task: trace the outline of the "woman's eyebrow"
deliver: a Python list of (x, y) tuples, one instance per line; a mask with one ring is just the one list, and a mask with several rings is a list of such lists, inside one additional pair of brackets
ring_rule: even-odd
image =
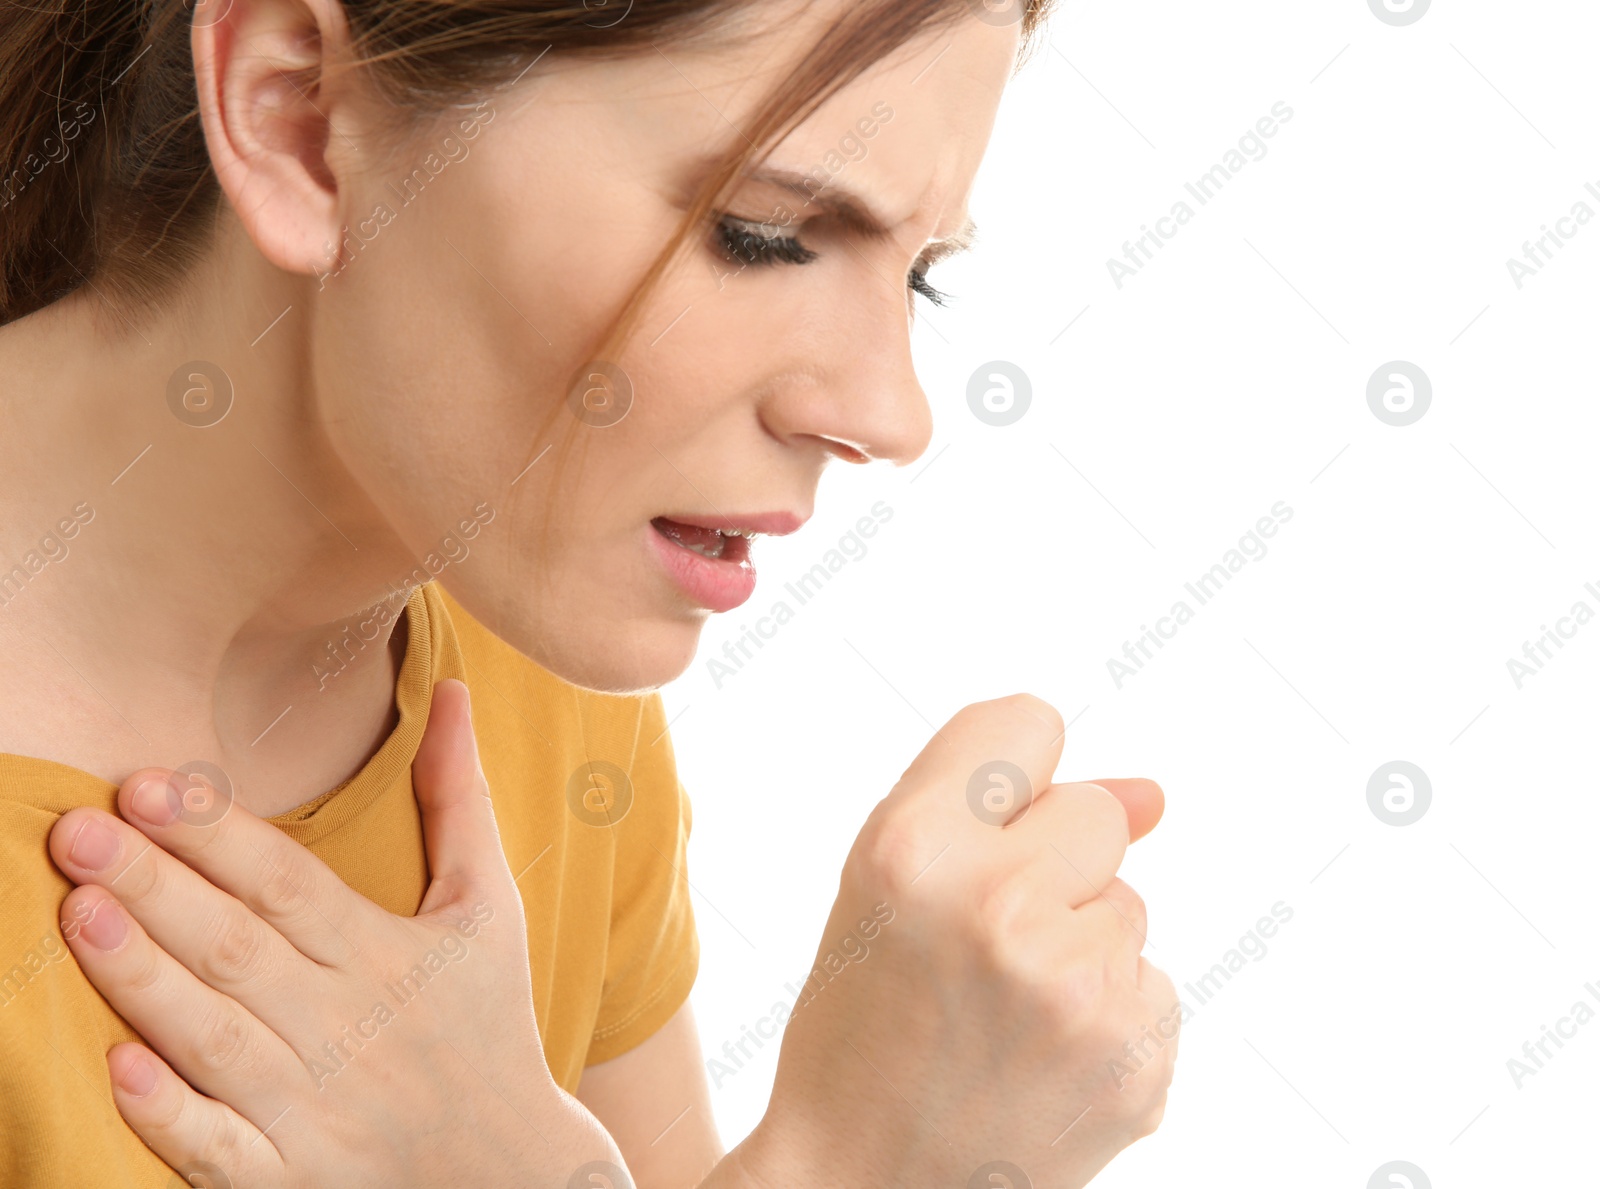
[(926, 266), (930, 266), (939, 261), (972, 249), (977, 239), (977, 227), (970, 214), (962, 226), (952, 235), (939, 240), (931, 241), (918, 259)]
[[(871, 208), (871, 204), (860, 195), (827, 179), (819, 187), (811, 175), (779, 167), (761, 166), (742, 175), (746, 181), (773, 186), (800, 198), (802, 208), (815, 208), (867, 239), (886, 239), (892, 234), (887, 221)], [(976, 241), (978, 227), (969, 215), (962, 227), (952, 235), (931, 243), (921, 257), (930, 263), (970, 249)]]

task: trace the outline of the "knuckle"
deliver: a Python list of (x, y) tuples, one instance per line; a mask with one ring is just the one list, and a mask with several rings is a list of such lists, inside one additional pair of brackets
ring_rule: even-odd
[(1175, 1003), (1179, 1000), (1174, 982), (1166, 972), (1155, 966), (1149, 965), (1145, 974), (1144, 981), (1146, 985), (1155, 987), (1160, 1001), (1164, 1003)]
[(198, 1167), (214, 1169), (221, 1178), (214, 1181), (211, 1176), (202, 1175), (204, 1179), (196, 1180), (192, 1174), (179, 1183), (215, 1185), (220, 1189), (242, 1185), (239, 1174), (246, 1167), (248, 1154), (238, 1128), (221, 1112), (203, 1110), (200, 1100), (194, 1095), (194, 1100), (187, 1105), (191, 1108), (184, 1122), (186, 1130), (201, 1141), (190, 1148), (205, 1154), (204, 1163)]
[(497, 911), (511, 911), (513, 904), (521, 905), (521, 894), (507, 895), (508, 890), (494, 874), (468, 872), (462, 874), (451, 886), (448, 902), (466, 910), (474, 906), (491, 906)]
[(1147, 999), (1166, 1011), (1169, 1005), (1179, 1005), (1180, 1001), (1175, 985), (1167, 973), (1141, 956), (1138, 980), (1145, 991)]
[(1034, 895), (1019, 878), (998, 883), (975, 899), (972, 914), (983, 934), (977, 942), (993, 977), (1004, 983), (1018, 1010), (1037, 1023), (1049, 1036), (1073, 1041), (1088, 1050), (1113, 1036), (1119, 1045), (1122, 1039), (1112, 968), (1100, 953), (1059, 938), (1051, 924), (1041, 918)]
[(1118, 1017), (1108, 1008), (1106, 981), (1093, 968), (1075, 965), (1066, 969), (1054, 970), (1018, 962), (1006, 974), (1012, 1018), (1029, 1020), (1029, 1027), (1057, 1051), (1073, 1054), (1074, 1058), (1105, 1068), (1108, 1059), (1120, 1058), (1126, 1033), (1112, 1022)]
[(852, 857), (855, 876), (873, 889), (880, 889), (893, 897), (909, 897), (918, 878), (941, 848), (929, 836), (929, 832), (922, 824), (921, 815), (903, 805), (891, 807), (885, 802), (875, 810), (860, 835)]
[(1043, 965), (1038, 979), (1043, 1015), (1058, 1036), (1067, 1037), (1091, 1050), (1103, 1045), (1118, 1047), (1138, 1030), (1131, 1009), (1137, 999), (1121, 969), (1123, 963), (1092, 935), (1068, 936), (1061, 946), (1054, 947), (1055, 956)]
[(264, 951), (264, 937), (254, 921), (241, 914), (224, 912), (212, 926), (210, 944), (207, 948), (205, 962), (208, 982), (238, 983), (246, 981), (259, 970)]
[(1167, 1094), (1164, 1088), (1154, 1105), (1139, 1120), (1136, 1124), (1134, 1130), (1135, 1137), (1141, 1139), (1152, 1135), (1159, 1127), (1164, 1118), (1164, 1114), (1167, 1103)]
[(500, 929), (495, 931), (505, 933), (522, 945), (526, 944), (525, 940), (528, 924), (528, 910), (521, 894), (514, 888), (508, 893), (492, 885), (477, 889), (468, 895), (463, 902), (474, 919), (482, 922), (481, 927), (488, 933), (488, 924), (496, 918), (503, 918)]
[(147, 941), (141, 944), (128, 947), (129, 959), (121, 979), (122, 985), (131, 995), (153, 997), (164, 983), (164, 968), (159, 951)]
[(147, 1113), (140, 1121), (142, 1131), (151, 1132), (169, 1137), (179, 1135), (188, 1129), (189, 1118), (192, 1108), (184, 1094), (158, 1093), (145, 1100)]
[(1009, 963), (1018, 947), (1032, 903), (1032, 894), (1026, 880), (1013, 873), (1008, 872), (991, 879), (973, 898), (969, 922), (978, 939), (987, 946), (990, 952), (1004, 963)]
[(1148, 931), (1148, 911), (1146, 902), (1140, 894), (1120, 878), (1114, 878), (1101, 894), (1134, 930), (1142, 935)]
[(520, 891), (514, 887), (507, 888), (496, 876), (465, 875), (444, 885), (443, 907), (434, 910), (433, 915), (458, 936), (493, 947), (508, 947), (525, 950), (527, 945), (528, 908)]
[(202, 1021), (195, 1034), (195, 1057), (202, 1068), (214, 1073), (230, 1072), (249, 1067), (254, 1058), (253, 1047), (247, 1027), (239, 1014), (231, 1011), (213, 1011)]
[(252, 894), (262, 911), (272, 919), (283, 919), (291, 917), (304, 910), (308, 902), (305, 894), (291, 864), (266, 860), (264, 856)]
[(1176, 1056), (1178, 1010), (1168, 1014), (1145, 1018), (1142, 1022), (1125, 1015), (1124, 1034), (1116, 1038), (1106, 1037), (1105, 1051), (1111, 1054), (1117, 1073), (1116, 1094), (1107, 1097), (1107, 1112), (1136, 1138), (1149, 1134), (1158, 1124), (1172, 1078)]
[(1101, 1103), (1105, 1122), (1111, 1125), (1130, 1143), (1149, 1134), (1145, 1129), (1150, 1112), (1150, 1105), (1145, 1089), (1150, 1075), (1147, 1069), (1141, 1068), (1129, 1071), (1126, 1055), (1119, 1055), (1118, 1061), (1123, 1065), (1121, 1085), (1112, 1093), (1104, 1096)]
[(146, 843), (132, 857), (115, 880), (117, 896), (126, 904), (135, 902), (146, 903), (157, 901), (164, 895), (167, 885), (167, 878), (162, 860), (163, 854), (152, 844)]

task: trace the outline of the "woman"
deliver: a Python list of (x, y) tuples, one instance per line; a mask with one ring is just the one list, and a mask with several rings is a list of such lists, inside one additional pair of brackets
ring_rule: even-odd
[(22, 559), (5, 580), (0, 834), (7, 880), (0, 953), (21, 956), (0, 1002), (4, 1183), (158, 1185), (171, 1175), (232, 1186), (514, 1184), (1023, 1183), (1079, 1185), (1160, 1118), (1178, 1030), (1172, 984), (1143, 960), (1144, 906), (1115, 875), (1126, 842), (1154, 825), (1161, 793), (1147, 782), (1050, 785), (1063, 736), (1059, 715), (1027, 696), (969, 707), (943, 728), (865, 824), (784, 1042), (777, 1086), (764, 1123), (726, 1159), (711, 1123), (688, 996), (697, 956), (682, 859), (690, 820), (654, 688), (687, 666), (706, 618), (750, 595), (752, 536), (799, 530), (828, 461), (911, 460), (927, 445), (930, 412), (910, 366), (908, 301), (937, 298), (926, 270), (970, 237), (964, 206), (1004, 85), (1042, 13), (964, 3), (657, 0), (632, 6), (437, 0), (88, 0), (10, 11), (0, 48), (7, 174), (0, 370), (6, 377), (5, 544)]

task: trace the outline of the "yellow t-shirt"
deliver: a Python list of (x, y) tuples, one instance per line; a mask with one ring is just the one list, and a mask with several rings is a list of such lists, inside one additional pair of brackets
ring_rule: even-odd
[[(408, 645), (396, 688), (399, 725), (371, 759), (348, 783), (271, 821), (326, 861), (351, 887), (394, 913), (414, 915), (427, 886), (425, 855), (410, 774), (436, 681), (454, 676), (469, 685), (476, 734), (510, 868), (524, 897), (536, 1012), (548, 1064), (560, 1085), (573, 1091), (585, 1066), (615, 1057), (651, 1036), (686, 1000), (697, 971), (698, 948), (684, 867), (691, 809), (676, 772), (660, 697), (615, 697), (578, 690), (532, 663), (478, 624), (434, 582), (412, 591), (404, 624)], [(66, 1185), (139, 1189), (170, 1185), (172, 1174), (121, 1120), (112, 1100), (104, 1055), (113, 1044), (137, 1038), (84, 977), (59, 934), (59, 905), (71, 886), (47, 856), (46, 835), (61, 813), (88, 804), (116, 813), (114, 785), (53, 761), (0, 754), (0, 1183), (8, 1189)], [(615, 779), (617, 769), (628, 777), (610, 813), (589, 794), (590, 771)]]

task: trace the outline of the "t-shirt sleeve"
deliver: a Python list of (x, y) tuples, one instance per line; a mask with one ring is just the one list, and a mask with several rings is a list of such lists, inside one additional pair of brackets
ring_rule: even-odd
[(686, 1001), (698, 971), (699, 948), (686, 869), (687, 845), (692, 822), (690, 801), (678, 778), (662, 700), (658, 694), (643, 699), (630, 779), (632, 799), (628, 812), (613, 828), (617, 831), (611, 921), (601, 1002), (586, 1059), (588, 1065), (612, 1059), (642, 1043), (662, 1027)]

